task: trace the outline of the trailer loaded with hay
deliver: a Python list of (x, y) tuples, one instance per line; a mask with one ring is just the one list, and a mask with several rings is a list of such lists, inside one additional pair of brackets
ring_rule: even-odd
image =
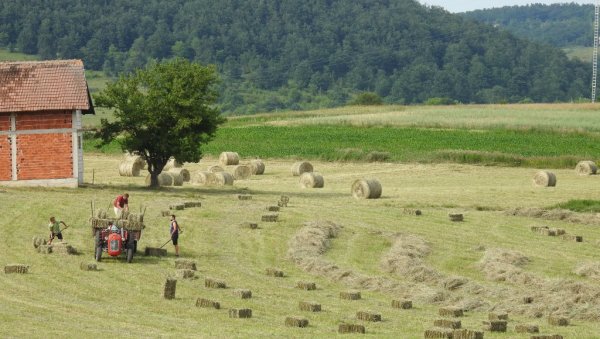
[(119, 218), (108, 218), (105, 210), (97, 210), (90, 220), (92, 231), (95, 241), (95, 260), (100, 262), (103, 251), (112, 257), (117, 257), (125, 253), (127, 263), (131, 263), (134, 255), (137, 251), (137, 243), (141, 237), (142, 230), (146, 227), (143, 222), (144, 217), (144, 213), (135, 213), (123, 212)]

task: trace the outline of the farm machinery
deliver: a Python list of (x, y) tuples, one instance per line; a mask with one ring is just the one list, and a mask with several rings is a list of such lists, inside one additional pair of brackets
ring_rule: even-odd
[(96, 261), (100, 261), (102, 257), (103, 252), (112, 257), (117, 257), (124, 253), (128, 263), (132, 263), (133, 257), (137, 250), (137, 243), (141, 237), (141, 233), (145, 226), (143, 223), (143, 213), (137, 214), (124, 212), (117, 218), (107, 218), (106, 211), (98, 210), (90, 220), (95, 241), (95, 247), (94, 256)]

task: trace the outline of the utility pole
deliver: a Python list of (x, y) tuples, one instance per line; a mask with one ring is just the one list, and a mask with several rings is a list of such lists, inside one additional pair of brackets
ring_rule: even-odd
[(593, 54), (593, 58), (592, 62), (593, 66), (592, 85), (592, 90), (591, 99), (592, 103), (595, 103), (596, 96), (597, 76), (597, 70), (598, 64), (597, 64), (599, 41), (599, 22), (600, 4), (600, 0), (596, 0), (595, 3), (594, 26), (594, 35)]

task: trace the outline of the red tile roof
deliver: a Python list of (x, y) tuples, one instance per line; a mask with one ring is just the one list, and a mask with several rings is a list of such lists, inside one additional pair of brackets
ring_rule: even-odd
[(15, 62), (0, 62), (0, 112), (14, 112), (67, 109), (71, 110), (80, 109), (84, 111), (93, 110), (84, 71), (83, 62), (79, 60), (54, 60), (52, 61)]

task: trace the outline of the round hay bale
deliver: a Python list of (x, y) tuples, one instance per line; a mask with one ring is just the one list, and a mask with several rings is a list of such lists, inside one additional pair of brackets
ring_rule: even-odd
[(233, 176), (235, 180), (241, 180), (248, 179), (252, 174), (252, 170), (250, 166), (246, 165), (239, 165), (234, 168), (234, 171)]
[(124, 161), (119, 164), (119, 175), (128, 177), (139, 176), (141, 168), (139, 164), (135, 162), (131, 161)]
[(215, 165), (213, 166), (209, 166), (207, 170), (208, 172), (215, 173), (220, 172), (224, 172), (224, 170), (221, 166)]
[(294, 163), (291, 170), (294, 177), (295, 176), (299, 176), (306, 172), (312, 172), (313, 170), (313, 165), (308, 162), (297, 162), (295, 163)]
[(217, 185), (222, 186), (229, 185), (227, 186), (233, 185), (234, 181), (234, 178), (230, 173), (226, 172), (218, 172), (214, 174)]
[[(158, 176), (158, 181), (160, 186), (173, 186), (173, 177), (165, 172), (161, 172)], [(146, 185), (150, 185), (151, 179), (150, 174), (148, 174), (145, 179), (145, 183)]]
[(181, 174), (169, 171), (167, 171), (166, 174), (172, 177), (172, 185), (175, 186), (182, 186), (184, 181), (183, 177)]
[(189, 182), (191, 178), (189, 170), (188, 170), (184, 168), (172, 168), (167, 172), (182, 176), (184, 182)]
[(381, 197), (382, 191), (382, 187), (380, 183), (377, 179), (357, 179), (352, 185), (351, 189), (353, 197), (359, 199), (376, 199)]
[(260, 175), (264, 174), (265, 166), (263, 161), (259, 159), (257, 159), (250, 161), (249, 167), (250, 165), (252, 172), (253, 175)]
[(139, 155), (135, 155), (128, 152), (124, 154), (124, 161), (128, 161), (136, 163), (139, 168), (142, 169), (146, 169), (147, 164), (145, 160)]
[(225, 166), (230, 165), (238, 165), (239, 163), (239, 154), (236, 152), (222, 152), (219, 157), (219, 161), (221, 165)]
[(556, 177), (554, 173), (547, 171), (538, 171), (535, 175), (533, 179), (536, 186), (549, 187), (554, 187), (556, 184)]
[(324, 186), (324, 180), (322, 175), (318, 173), (314, 172), (304, 172), (300, 177), (300, 186), (303, 188), (323, 188)]
[(205, 171), (195, 171), (197, 172), (193, 172), (190, 179), (190, 183), (196, 185), (202, 185), (204, 186), (213, 185), (217, 182), (215, 174), (211, 172)]
[(596, 164), (592, 161), (580, 161), (576, 166), (575, 170), (578, 175), (593, 175), (597, 173), (597, 168)]
[(168, 171), (174, 168), (179, 168), (183, 167), (183, 164), (176, 161), (175, 158), (171, 157), (166, 164), (163, 169), (163, 171)]

